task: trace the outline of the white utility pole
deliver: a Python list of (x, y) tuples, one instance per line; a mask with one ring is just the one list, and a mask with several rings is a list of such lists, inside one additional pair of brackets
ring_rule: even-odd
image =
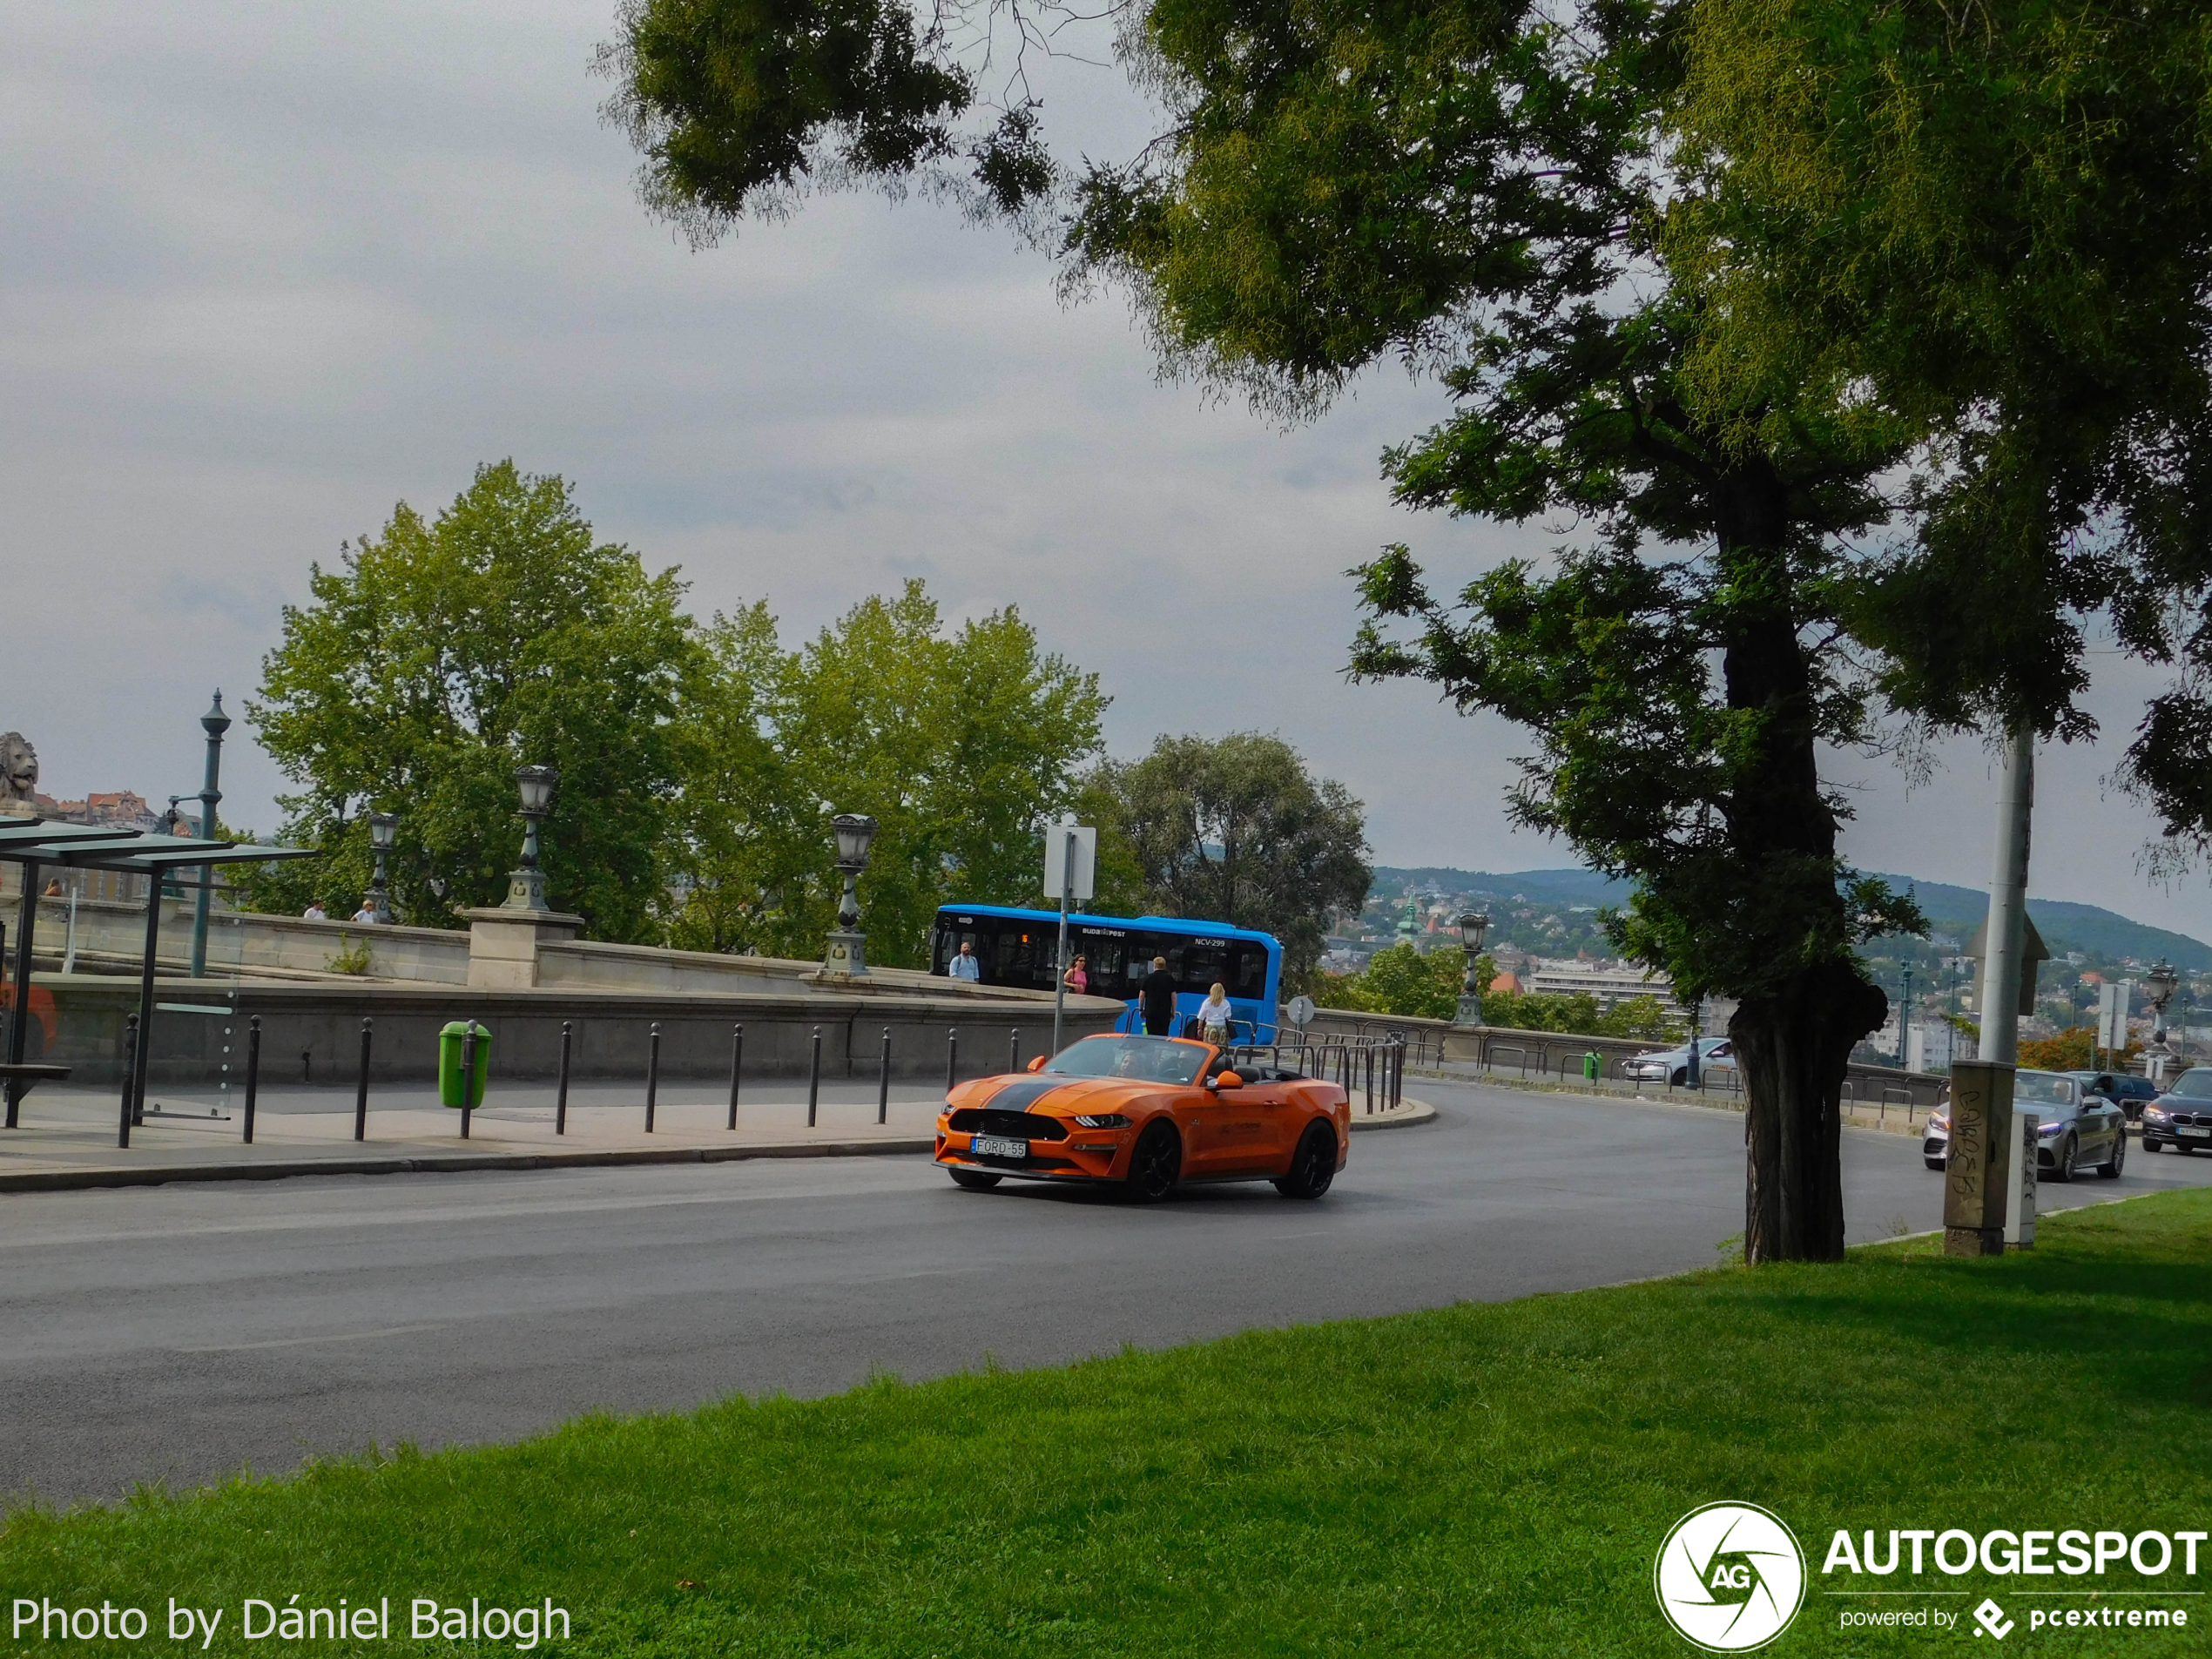
[(2008, 735), (2000, 783), (1994, 853), (1980, 998), (1980, 1059), (2016, 1065), (2018, 1053), (2017, 1015), (2023, 971), (2023, 945), (2033, 792), (2033, 733), (2032, 728), (2022, 728)]

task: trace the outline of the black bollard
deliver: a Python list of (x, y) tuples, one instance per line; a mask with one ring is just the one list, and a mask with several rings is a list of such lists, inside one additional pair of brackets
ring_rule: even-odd
[(822, 1037), (821, 1027), (817, 1026), (813, 1028), (812, 1040), (812, 1054), (807, 1116), (807, 1127), (811, 1130), (816, 1126), (821, 1065)]
[(469, 1023), (463, 1042), (462, 1092), (461, 1138), (470, 1139), (472, 1114), (475, 1097), (475, 1056), (478, 1040), (475, 1023), (472, 1018)]
[(734, 1027), (729, 1089), (727, 1130), (733, 1131), (737, 1127), (743, 1041), (743, 1024), (738, 1022)]
[(656, 1021), (651, 1024), (649, 1031), (649, 1055), (644, 1118), (644, 1133), (653, 1133), (655, 1121), (661, 1033), (661, 1024)]
[(891, 1028), (887, 1026), (882, 1030), (879, 1071), (879, 1103), (878, 1122), (880, 1126), (887, 1122), (887, 1112), (891, 1044)]
[(1019, 1028), (1015, 1028), (1009, 1032), (1009, 1050), (1008, 1072), (1018, 1072), (1021, 1069), (1021, 1043)]
[(133, 1115), (132, 1109), (138, 1044), (138, 1018), (136, 1013), (126, 1015), (123, 1083), (120, 1103), (120, 1118), (118, 1146), (121, 1149), (128, 1149)]
[(954, 1086), (956, 1076), (957, 1051), (957, 1032), (955, 1028), (948, 1034), (948, 1062), (946, 1079), (946, 1088), (948, 1094)]
[(256, 1015), (249, 1017), (245, 1093), (243, 1113), (243, 1143), (253, 1143), (258, 1087), (258, 1074), (261, 1035), (260, 1016)]
[(556, 1136), (564, 1135), (570, 1072), (573, 1022), (563, 1021), (561, 1031), (561, 1044), (557, 1084), (556, 1128)]
[(365, 1140), (366, 1117), (368, 1105), (369, 1070), (371, 1057), (372, 1021), (365, 1016), (361, 1022), (361, 1036), (357, 1081), (356, 1109), (353, 1138), (358, 1143)]

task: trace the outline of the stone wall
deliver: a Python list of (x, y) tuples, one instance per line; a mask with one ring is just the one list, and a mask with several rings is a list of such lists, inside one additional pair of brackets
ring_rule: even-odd
[[(662, 1025), (661, 1075), (671, 1079), (727, 1078), (736, 1025), (744, 1024), (744, 1076), (790, 1080), (808, 1075), (813, 1033), (821, 1032), (825, 1078), (875, 1077), (884, 1031), (892, 1034), (892, 1076), (907, 1080), (944, 1077), (949, 1038), (957, 1034), (960, 1076), (969, 1076), (1007, 1069), (1010, 1043), (1025, 1062), (1050, 1046), (1053, 1022), (1050, 999), (861, 995), (722, 995), (395, 986), (370, 983), (305, 985), (164, 978), (156, 981), (157, 1003), (150, 1075), (170, 1086), (212, 1085), (219, 1076), (226, 1041), (233, 1080), (243, 1082), (248, 1017), (261, 1020), (261, 1077), (267, 1085), (350, 1082), (358, 1078), (361, 1020), (372, 1021), (371, 1081), (424, 1082), (435, 1074), (438, 1032), (448, 1022), (472, 1018), (490, 1030), (495, 1078), (545, 1080), (557, 1075), (562, 1023), (571, 1026), (571, 1076), (582, 1079), (644, 1078), (652, 1023)], [(137, 1008), (137, 981), (82, 974), (39, 977), (55, 995), (60, 1036), (45, 1058), (76, 1067), (73, 1082), (119, 1082), (125, 1015)], [(1069, 998), (1064, 1026), (1065, 1041), (1109, 1028), (1122, 1006), (1102, 999)]]

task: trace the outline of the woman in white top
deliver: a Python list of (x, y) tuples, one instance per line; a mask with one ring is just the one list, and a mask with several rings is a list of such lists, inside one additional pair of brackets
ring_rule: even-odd
[(1232, 1013), (1222, 983), (1217, 982), (1211, 986), (1208, 998), (1198, 1008), (1197, 1017), (1204, 1040), (1218, 1045), (1225, 1045), (1229, 1039), (1229, 1028)]

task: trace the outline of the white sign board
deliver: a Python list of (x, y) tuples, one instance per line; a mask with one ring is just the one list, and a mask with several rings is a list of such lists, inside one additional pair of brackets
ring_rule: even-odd
[(1069, 823), (1048, 825), (1044, 833), (1043, 894), (1048, 899), (1061, 902), (1066, 887), (1065, 900), (1071, 907), (1089, 900), (1094, 894), (1096, 828)]
[(2108, 981), (2100, 986), (2097, 1043), (2100, 1047), (2114, 1050), (2125, 1049), (2128, 1040), (2128, 1013), (2134, 985), (2133, 981)]

